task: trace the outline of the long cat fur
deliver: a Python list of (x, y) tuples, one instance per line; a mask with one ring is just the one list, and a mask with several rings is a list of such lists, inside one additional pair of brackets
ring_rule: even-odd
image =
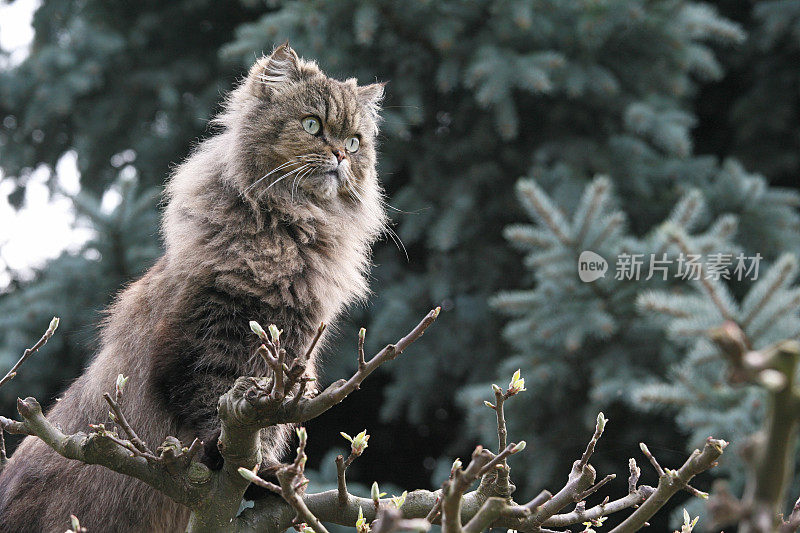
[[(143, 277), (124, 289), (110, 308), (101, 333), (101, 348), (91, 363), (47, 415), (66, 432), (86, 431), (89, 423), (110, 422), (102, 393), (113, 390), (117, 374), (130, 376), (122, 408), (140, 436), (155, 447), (169, 434), (188, 442), (197, 436), (208, 441), (215, 439), (217, 398), (241, 375), (264, 375), (259, 360), (251, 357), (258, 341), (248, 328), (249, 320), (280, 326), (290, 357), (306, 351), (319, 323), (332, 321), (348, 303), (366, 296), (370, 246), (386, 226), (377, 177), (375, 148), (382, 84), (358, 86), (353, 78), (342, 82), (326, 77), (315, 63), (301, 59), (286, 44), (256, 62), (245, 79), (228, 95), (222, 113), (213, 121), (219, 131), (202, 142), (170, 178), (166, 191), (167, 204), (162, 226), (166, 252)], [(100, 467), (63, 459), (36, 438), (26, 437), (0, 476), (0, 532), (64, 532), (73, 513), (93, 532), (169, 532), (185, 530), (189, 511), (143, 483)], [(287, 429), (262, 431), (266, 461), (278, 461), (287, 441)], [(346, 137), (360, 135), (359, 151), (348, 154), (337, 168), (336, 150), (343, 150)], [(320, 116), (323, 133), (314, 137), (302, 129), (301, 119), (308, 115)], [(279, 177), (313, 158), (313, 164), (278, 181)], [(296, 156), (307, 156), (274, 172), (269, 173)]]

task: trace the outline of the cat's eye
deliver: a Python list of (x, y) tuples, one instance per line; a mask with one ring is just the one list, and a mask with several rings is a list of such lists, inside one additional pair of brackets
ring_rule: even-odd
[(317, 117), (309, 116), (302, 119), (301, 123), (305, 131), (310, 134), (315, 135), (319, 133), (321, 129), (321, 121)]
[(357, 152), (359, 148), (360, 144), (359, 138), (354, 136), (349, 138), (345, 142), (345, 147), (348, 152), (353, 153)]

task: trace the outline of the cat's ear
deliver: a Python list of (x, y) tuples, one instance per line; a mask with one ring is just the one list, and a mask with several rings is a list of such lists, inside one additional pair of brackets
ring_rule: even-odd
[(384, 96), (385, 90), (386, 82), (381, 82), (357, 87), (357, 93), (361, 103), (367, 105), (380, 106)]
[(282, 87), (290, 83), (301, 79), (301, 60), (294, 50), (290, 47), (288, 41), (275, 48), (271, 54), (260, 59), (251, 69), (249, 76), (252, 85), (258, 96), (268, 96), (276, 91), (280, 91)]
[(363, 107), (369, 111), (373, 118), (378, 119), (381, 106), (384, 97), (386, 82), (381, 82), (357, 87), (356, 91), (359, 102)]

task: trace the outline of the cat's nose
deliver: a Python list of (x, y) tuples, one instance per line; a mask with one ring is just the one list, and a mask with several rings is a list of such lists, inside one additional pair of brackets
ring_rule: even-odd
[(332, 154), (336, 157), (338, 162), (340, 163), (345, 159), (346, 155), (344, 150), (340, 149), (332, 149)]

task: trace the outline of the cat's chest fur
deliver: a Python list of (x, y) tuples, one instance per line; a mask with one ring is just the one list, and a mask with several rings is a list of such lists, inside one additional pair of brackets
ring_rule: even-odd
[(216, 286), (223, 290), (256, 298), (262, 308), (269, 309), (279, 316), (285, 313), (302, 313), (314, 322), (330, 320), (352, 299), (362, 296), (366, 288), (363, 272), (366, 251), (354, 249), (358, 243), (348, 241), (347, 237), (333, 234), (323, 222), (270, 220), (267, 227), (249, 234), (236, 236), (219, 233), (210, 236), (208, 241), (218, 259), (210, 268)]

